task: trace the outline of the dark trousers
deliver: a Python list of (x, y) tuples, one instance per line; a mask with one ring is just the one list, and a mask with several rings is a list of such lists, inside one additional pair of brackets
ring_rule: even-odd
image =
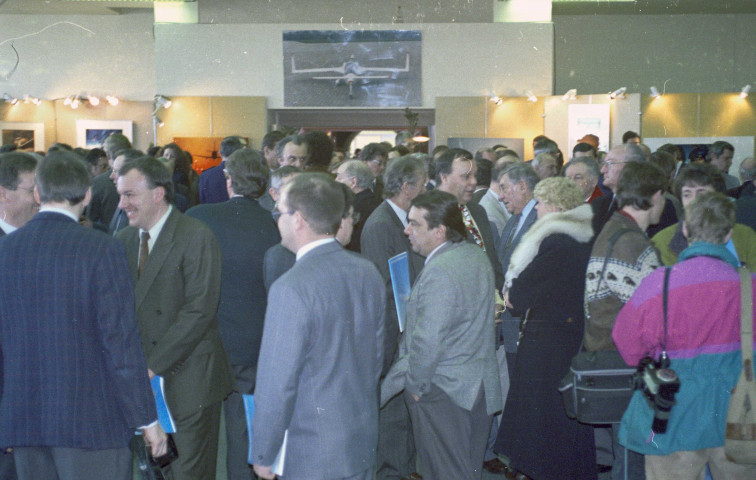
[(377, 467), (376, 480), (393, 480), (408, 476), (416, 470), (416, 450), (408, 410), (403, 398), (400, 394), (388, 402), (379, 412), (379, 437), (376, 455), (376, 463)]
[(481, 386), (472, 410), (468, 411), (455, 404), (448, 395), (435, 385), (431, 385), (429, 392), (416, 401), (406, 391), (403, 395), (407, 403), (412, 425), (420, 468), (419, 472), (424, 478), (436, 480), (480, 480), (482, 476), (482, 464), (492, 418), (487, 412), (484, 390)]
[(127, 447), (117, 449), (95, 450), (88, 450), (58, 447), (21, 447), (14, 450), (16, 469), (19, 480), (72, 480), (91, 479), (132, 480), (132, 451)]
[(223, 401), (223, 406), (226, 428), (227, 452), (226, 462), (227, 476), (228, 480), (251, 480), (255, 478), (252, 466), (248, 464), (249, 447), (248, 432), (242, 394), (248, 394), (254, 391), (256, 371), (254, 367), (239, 365), (232, 365), (235, 378), (235, 390)]
[(177, 431), (173, 435), (178, 452), (178, 458), (170, 464), (169, 471), (171, 480), (214, 480), (216, 476), (216, 470), (221, 410), (222, 401), (202, 408), (186, 417), (180, 418), (175, 418)]

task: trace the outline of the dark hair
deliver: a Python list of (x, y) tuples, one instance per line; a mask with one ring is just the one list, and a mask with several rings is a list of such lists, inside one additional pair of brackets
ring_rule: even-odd
[(518, 160), (520, 160), (520, 158), (518, 154), (513, 150), (507, 148), (503, 148), (501, 149), (495, 150), (497, 160), (507, 156), (513, 157)]
[(709, 148), (704, 145), (697, 145), (689, 153), (688, 158), (688, 162), (693, 163), (697, 158), (701, 158), (707, 161)]
[(235, 194), (242, 195), (250, 198), (257, 199), (264, 194), (269, 178), (269, 170), (262, 155), (259, 151), (244, 147), (235, 151), (226, 159), (224, 166), (231, 180), (231, 186)]
[(596, 154), (596, 148), (589, 144), (584, 142), (578, 142), (573, 148), (573, 157), (574, 157), (576, 153), (588, 152), (592, 153), (595, 158)]
[(413, 185), (420, 181), (425, 171), (425, 165), (423, 161), (411, 155), (394, 158), (389, 164), (384, 175), (384, 188), (383, 193), (386, 198), (392, 198), (401, 192), (402, 185), (406, 182)]
[(659, 147), (656, 151), (663, 151), (673, 155), (676, 162), (678, 154), (684, 163), (685, 157), (684, 153), (680, 147), (671, 143), (667, 143)]
[(424, 217), (430, 230), (440, 225), (446, 226), (446, 239), (455, 243), (463, 241), (466, 237), (467, 232), (459, 206), (457, 197), (449, 193), (435, 189), (419, 195), (412, 200), (411, 205), (416, 208), (426, 210)]
[(435, 160), (434, 164), (435, 178), (438, 186), (442, 184), (441, 175), (447, 175), (451, 173), (453, 161), (459, 158), (465, 160), (473, 161), (473, 155), (467, 150), (459, 148), (450, 148)]
[(105, 157), (107, 160), (107, 156), (104, 150), (100, 148), (94, 148), (89, 150), (84, 157), (84, 159), (88, 164), (92, 166), (96, 166), (100, 158)]
[(327, 171), (333, 155), (334, 146), (332, 141), (324, 131), (315, 130), (303, 134), (308, 147), (308, 158), (304, 166), (305, 170), (310, 170), (314, 169), (320, 171)]
[(273, 130), (265, 135), (262, 140), (261, 145), (261, 150), (267, 147), (269, 149), (275, 149), (278, 142), (285, 138), (285, 134), (278, 130)]
[(648, 162), (631, 161), (625, 165), (619, 177), (616, 195), (619, 209), (628, 206), (632, 206), (640, 210), (649, 210), (652, 206), (651, 199), (655, 193), (660, 192), (665, 193), (668, 183), (668, 176), (655, 164)]
[(710, 147), (706, 156), (706, 161), (707, 163), (712, 161), (714, 157), (718, 157), (722, 155), (725, 150), (729, 150), (734, 153), (734, 149), (733, 145), (725, 141), (715, 141)]
[(161, 162), (153, 157), (143, 156), (127, 163), (122, 166), (118, 173), (119, 176), (123, 176), (133, 169), (144, 175), (146, 177), (148, 188), (153, 189), (159, 187), (164, 188), (164, 199), (167, 204), (172, 204), (174, 199), (174, 185), (172, 180), (172, 176), (167, 167)]
[(442, 144), (440, 145), (436, 145), (433, 149), (431, 153), (431, 156), (435, 157), (437, 154), (442, 153), (449, 149), (450, 148), (446, 145)]
[(682, 188), (686, 186), (710, 186), (717, 192), (724, 193), (726, 189), (724, 177), (718, 168), (710, 164), (692, 163), (682, 167), (677, 176), (674, 183), (674, 193), (680, 200)]
[(387, 158), (388, 154), (388, 150), (383, 144), (374, 142), (368, 144), (363, 147), (360, 153), (360, 160), (364, 161), (368, 161), (372, 160), (375, 156), (381, 156)]
[(36, 171), (35, 183), (38, 189), (41, 203), (53, 202), (58, 203), (67, 202), (71, 206), (76, 205), (83, 201), (90, 186), (90, 174), (85, 162), (78, 155), (68, 151), (58, 150), (49, 154), (39, 162)]
[(47, 152), (48, 153), (59, 151), (66, 151), (74, 153), (73, 152), (73, 148), (68, 144), (61, 142), (54, 142), (49, 148)]
[(0, 154), (5, 153), (12, 152), (17, 150), (17, 146), (16, 145), (11, 143), (12, 144), (4, 144), (0, 146)]
[(676, 165), (676, 161), (673, 155), (667, 152), (658, 150), (652, 153), (649, 158), (649, 161), (657, 165), (669, 176), (671, 176), (675, 169)]
[(130, 148), (128, 149), (120, 150), (114, 159), (120, 157), (124, 157), (124, 164), (142, 157), (146, 155), (142, 151), (135, 149)]
[(280, 162), (284, 161), (283, 155), (283, 151), (285, 147), (288, 143), (292, 143), (297, 146), (306, 145), (309, 151), (309, 147), (303, 136), (299, 135), (289, 135), (280, 140), (276, 145), (276, 152)]
[(22, 173), (33, 172), (37, 166), (37, 160), (34, 155), (24, 152), (14, 151), (0, 154), (0, 185), (8, 190), (16, 190), (20, 182), (19, 175)]
[(400, 144), (393, 147), (388, 150), (389, 154), (391, 152), (396, 152), (401, 156), (407, 155), (410, 154), (410, 150), (405, 146)]
[(476, 184), (480, 186), (484, 186), (488, 187), (491, 182), (493, 164), (491, 161), (484, 158), (480, 158), (475, 160), (477, 166), (476, 175)]
[(539, 139), (534, 145), (533, 150), (534, 157), (542, 153), (549, 153), (556, 154), (559, 150), (558, 145), (553, 140), (544, 137), (543, 139)]
[(245, 146), (244, 144), (238, 136), (227, 136), (221, 141), (220, 148), (220, 154), (222, 158), (228, 158), (231, 154)]
[(636, 138), (640, 138), (639, 134), (633, 131), (628, 130), (623, 134), (622, 138), (622, 142), (623, 144), (627, 143), (629, 139)]
[(339, 228), (344, 208), (344, 196), (338, 183), (328, 174), (318, 172), (298, 174), (285, 187), (287, 205), (290, 210), (300, 212), (314, 233), (324, 235), (335, 235)]

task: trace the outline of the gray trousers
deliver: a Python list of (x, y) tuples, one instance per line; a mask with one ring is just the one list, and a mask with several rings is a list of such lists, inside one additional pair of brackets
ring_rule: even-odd
[(22, 447), (14, 449), (14, 455), (18, 480), (74, 480), (89, 479), (132, 480), (132, 451), (127, 447), (117, 449), (95, 450), (88, 450), (58, 447)]
[(472, 410), (468, 411), (455, 404), (448, 395), (436, 386), (432, 384), (429, 391), (416, 402), (406, 390), (403, 396), (407, 403), (412, 425), (420, 468), (419, 472), (424, 478), (436, 480), (480, 480), (482, 476), (482, 465), (492, 418), (487, 412), (484, 390), (481, 386)]
[(409, 414), (403, 397), (400, 395), (391, 399), (384, 407), (379, 410), (379, 437), (376, 455), (376, 463), (377, 467), (376, 480), (397, 480), (402, 477), (406, 477), (416, 471), (416, 451)]

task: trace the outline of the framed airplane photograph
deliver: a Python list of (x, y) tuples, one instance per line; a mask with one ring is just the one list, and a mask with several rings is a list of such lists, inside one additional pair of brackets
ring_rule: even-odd
[(421, 32), (405, 30), (371, 30), (315, 31), (283, 31), (284, 83), (284, 103), (286, 107), (406, 107), (422, 105), (421, 86)]
[(17, 150), (22, 151), (45, 151), (44, 127), (44, 123), (12, 122), (0, 122), (0, 129), (2, 145), (11, 144), (15, 145)]
[(128, 120), (76, 120), (76, 142), (77, 146), (89, 149), (94, 148), (101, 148), (104, 141), (108, 136), (114, 133), (120, 133), (127, 137), (133, 143), (133, 122)]

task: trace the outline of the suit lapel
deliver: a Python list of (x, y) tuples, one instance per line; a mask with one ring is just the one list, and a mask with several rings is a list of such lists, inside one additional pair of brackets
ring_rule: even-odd
[[(136, 282), (135, 292), (136, 304), (137, 310), (141, 304), (174, 245), (174, 236), (180, 213), (174, 208), (165, 223), (153, 247), (148, 256), (141, 275)], [(138, 256), (134, 255), (135, 260)], [(133, 271), (136, 272), (136, 266)]]

